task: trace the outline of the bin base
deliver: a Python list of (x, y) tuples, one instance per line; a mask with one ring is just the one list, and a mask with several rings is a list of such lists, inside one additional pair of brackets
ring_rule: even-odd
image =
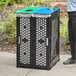
[(49, 64), (51, 65), (47, 67), (46, 65), (46, 67), (40, 66), (38, 66), (26, 65), (19, 63), (17, 63), (17, 67), (21, 68), (19, 67), (23, 68), (27, 68), (38, 69), (45, 70), (49, 70), (60, 60), (58, 55), (56, 58), (55, 56), (55, 59)]

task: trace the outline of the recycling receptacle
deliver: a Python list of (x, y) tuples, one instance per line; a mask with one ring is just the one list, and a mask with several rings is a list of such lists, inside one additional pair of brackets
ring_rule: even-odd
[(17, 11), (16, 15), (17, 21), (17, 67), (30, 68), (43, 69), (48, 70), (52, 68), (59, 60), (59, 17), (60, 15), (59, 8), (49, 9), (51, 8), (45, 7), (30, 7), (28, 8), (27, 8)]

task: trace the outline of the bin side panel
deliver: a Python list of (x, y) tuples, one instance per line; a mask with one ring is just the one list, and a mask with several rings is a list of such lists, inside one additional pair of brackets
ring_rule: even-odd
[(58, 18), (55, 13), (56, 18), (55, 16), (53, 20), (52, 19), (52, 24), (51, 37), (51, 60), (53, 60), (57, 55), (57, 47), (56, 49), (57, 44), (56, 46), (58, 39), (58, 31), (59, 33), (58, 28)]
[(20, 19), (20, 34), (21, 38), (20, 49), (20, 62), (23, 64), (30, 64), (30, 18), (22, 17)]
[(46, 18), (36, 18), (36, 65), (39, 66), (46, 66), (46, 44), (45, 46), (46, 42)]

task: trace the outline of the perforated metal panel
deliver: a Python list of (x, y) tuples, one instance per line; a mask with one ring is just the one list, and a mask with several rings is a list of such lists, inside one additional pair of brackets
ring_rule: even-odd
[(46, 40), (46, 18), (37, 18), (36, 21), (36, 65), (41, 66), (46, 66), (46, 44), (45, 46)]
[(22, 17), (20, 19), (20, 36), (21, 40), (20, 49), (20, 62), (23, 64), (30, 64), (30, 18)]
[(56, 44), (58, 37), (58, 19), (54, 19), (52, 22), (52, 27), (51, 31), (52, 29), (51, 36), (51, 58), (55, 56), (56, 54)]

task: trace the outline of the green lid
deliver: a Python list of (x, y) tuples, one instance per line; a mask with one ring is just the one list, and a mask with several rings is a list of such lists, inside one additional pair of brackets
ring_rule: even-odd
[(19, 13), (26, 14), (31, 14), (35, 12), (37, 10), (41, 8), (42, 7), (28, 7), (17, 11), (16, 14), (21, 14)]

